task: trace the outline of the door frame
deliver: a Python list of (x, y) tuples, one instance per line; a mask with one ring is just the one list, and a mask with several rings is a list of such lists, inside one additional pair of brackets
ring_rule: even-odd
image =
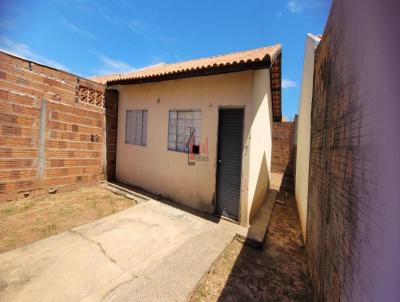
[[(215, 187), (215, 202), (214, 215), (219, 217), (223, 217), (229, 220), (239, 224), (241, 223), (241, 214), (242, 200), (241, 196), (242, 180), (243, 153), (244, 140), (245, 126), (245, 106), (219, 106), (218, 109), (217, 132), (216, 155), (215, 168), (216, 166), (215, 176), (216, 174)], [(241, 157), (239, 176), (240, 179), (239, 184), (239, 192), (238, 209), (238, 213), (237, 218), (232, 216), (226, 216), (218, 213), (219, 203), (218, 192), (219, 170), (218, 160), (219, 156), (219, 139), (221, 123), (221, 110), (240, 110), (243, 112), (242, 125), (242, 132), (241, 136), (242, 140), (241, 145), (241, 154), (240, 159)]]

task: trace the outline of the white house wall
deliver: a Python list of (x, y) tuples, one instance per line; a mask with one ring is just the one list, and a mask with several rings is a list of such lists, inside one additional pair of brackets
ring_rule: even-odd
[[(268, 178), (265, 172), (269, 172), (271, 152), (271, 116), (270, 99), (267, 95), (270, 91), (269, 70), (239, 72), (212, 76), (190, 78), (137, 85), (120, 85), (117, 149), (116, 177), (119, 181), (136, 186), (171, 199), (187, 206), (210, 213), (214, 212), (216, 178), (217, 137), (218, 127), (218, 111), (220, 107), (240, 107), (245, 109), (240, 204), (240, 223), (244, 225), (248, 224), (251, 207), (258, 207), (264, 191), (268, 184)], [(201, 110), (201, 143), (208, 143), (208, 160), (198, 162), (194, 165), (188, 165), (188, 154), (168, 150), (168, 122), (169, 110), (186, 110)], [(125, 144), (125, 126), (126, 110), (148, 110), (147, 146)], [(253, 107), (253, 94), (255, 102)], [(262, 177), (260, 185), (259, 177)]]
[(308, 183), (309, 171), (310, 140), (311, 122), (311, 110), (313, 86), (314, 62), (315, 50), (320, 40), (320, 38), (309, 33), (306, 37), (301, 89), (299, 115), (298, 114), (297, 137), (296, 173), (295, 180), (295, 196), (297, 204), (301, 226), (304, 238), (306, 241), (307, 209)]

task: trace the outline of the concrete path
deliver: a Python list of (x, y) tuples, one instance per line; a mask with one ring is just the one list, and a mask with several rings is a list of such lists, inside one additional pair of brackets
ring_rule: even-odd
[(169, 205), (154, 200), (150, 200), (126, 210), (21, 248), (0, 254), (0, 301), (184, 301), (202, 276), (208, 269), (216, 258), (237, 233), (246, 234), (246, 229), (234, 224), (221, 220), (217, 223), (194, 215)]

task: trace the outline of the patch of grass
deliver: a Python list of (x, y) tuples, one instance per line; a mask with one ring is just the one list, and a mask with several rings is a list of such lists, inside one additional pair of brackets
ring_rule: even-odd
[(60, 213), (61, 215), (65, 214), (69, 215), (67, 214), (72, 214), (74, 212), (73, 209), (72, 209), (68, 207), (61, 207), (60, 209)]
[(97, 214), (97, 218), (100, 218), (105, 216), (103, 212), (103, 209), (98, 209)]
[(18, 213), (22, 213), (30, 209), (35, 206), (36, 202), (31, 200), (29, 201), (22, 201), (20, 204), (6, 207), (0, 210), (0, 212), (3, 216), (7, 216), (12, 215)]
[(51, 235), (52, 234), (57, 230), (57, 225), (55, 224), (48, 224), (47, 226), (41, 229), (42, 234), (46, 236), (46, 237)]
[(9, 249), (13, 249), (13, 248), (17, 247), (20, 237), (16, 232), (11, 232), (7, 234), (4, 239), (6, 245)]
[(0, 203), (0, 253), (31, 243), (34, 241), (62, 232), (79, 225), (92, 221), (128, 208), (136, 204), (124, 197), (111, 192), (98, 186), (82, 188), (74, 191), (38, 197), (30, 197), (12, 202)]
[(30, 201), (30, 202), (25, 203), (22, 208), (22, 211), (25, 211), (35, 206), (35, 202), (34, 201)]
[(197, 293), (200, 297), (207, 297), (208, 295), (208, 293), (205, 287), (206, 286), (200, 286), (202, 287), (198, 288)]
[(14, 207), (9, 207), (2, 209), (1, 212), (4, 216), (10, 215), (16, 212), (16, 208)]

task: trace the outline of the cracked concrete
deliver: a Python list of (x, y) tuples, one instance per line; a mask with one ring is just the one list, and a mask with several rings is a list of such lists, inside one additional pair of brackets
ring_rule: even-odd
[(103, 247), (101, 243), (94, 240), (90, 238), (85, 237), (85, 236), (77, 231), (72, 229), (70, 232), (79, 236), (85, 240), (87, 240), (97, 245), (102, 253), (103, 253), (105, 257), (109, 259), (112, 263), (116, 263), (116, 260), (109, 256), (106, 251)]
[(136, 206), (115, 214), (34, 243), (24, 247), (0, 254), (0, 301), (166, 301), (185, 301), (191, 291), (216, 258), (237, 233), (245, 234), (247, 230), (239, 226), (222, 220), (218, 222), (208, 220), (154, 200), (150, 200)]

